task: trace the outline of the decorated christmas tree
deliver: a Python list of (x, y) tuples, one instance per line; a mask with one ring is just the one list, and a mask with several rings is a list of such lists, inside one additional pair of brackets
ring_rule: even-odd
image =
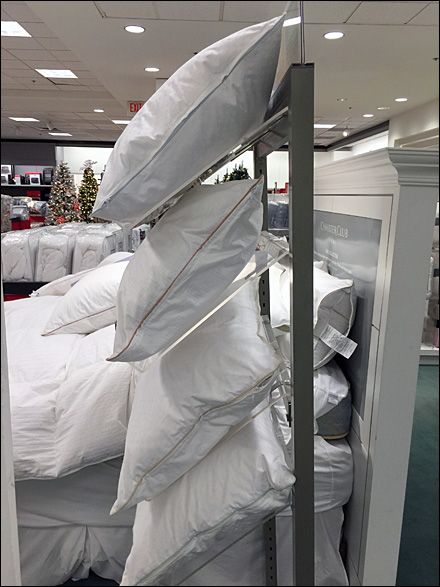
[(98, 190), (98, 184), (94, 174), (93, 166), (97, 161), (86, 160), (82, 169), (83, 171), (83, 178), (79, 190), (79, 198), (82, 220), (86, 222), (93, 222), (94, 220), (90, 216), (92, 212)]
[(46, 224), (62, 224), (69, 222), (81, 221), (80, 206), (76, 193), (73, 177), (66, 162), (62, 162), (56, 167), (48, 204), (48, 213), (46, 219)]
[(230, 174), (227, 169), (222, 181), (221, 183), (218, 176), (216, 177), (215, 184), (224, 183), (224, 182), (233, 181), (237, 180), (250, 179), (248, 171), (244, 166), (242, 162), (238, 166), (236, 165)]

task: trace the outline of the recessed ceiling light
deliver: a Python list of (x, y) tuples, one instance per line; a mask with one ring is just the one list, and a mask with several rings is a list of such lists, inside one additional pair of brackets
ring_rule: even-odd
[(8, 117), (12, 120), (18, 122), (39, 122), (39, 120), (32, 117)]
[(347, 101), (347, 98), (341, 97), (336, 99), (338, 100), (336, 101), (343, 102)]
[(77, 78), (77, 77), (71, 70), (53, 69), (55, 70), (49, 69), (35, 69), (38, 73), (44, 77), (49, 78)]
[(14, 21), (5, 21), (1, 20), (1, 36), (24, 37), (32, 37), (18, 22)]
[(129, 124), (130, 120), (112, 120), (113, 123), (117, 125), (125, 125)]
[(283, 27), (287, 27), (299, 24), (301, 21), (301, 16), (297, 16), (299, 17), (290, 18), (285, 20), (283, 24)]
[(408, 98), (406, 97), (399, 97), (401, 98), (397, 98), (393, 101), (398, 102), (404, 102), (408, 101)]
[(161, 70), (158, 67), (150, 66), (146, 67), (145, 66), (145, 71), (148, 72), (158, 72)]
[(72, 136), (72, 134), (64, 132), (48, 132), (49, 135), (56, 136)]
[(328, 32), (323, 35), (324, 37), (325, 38), (330, 40), (339, 39), (343, 37), (344, 37), (344, 33), (339, 31), (330, 31), (332, 32)]
[(374, 114), (368, 113), (361, 115), (365, 118), (370, 118), (374, 117)]
[(143, 33), (145, 30), (145, 28), (141, 26), (137, 25), (129, 25), (124, 27), (126, 31), (131, 33), (138, 34)]
[(383, 111), (384, 110), (388, 110), (391, 108), (388, 106), (379, 106), (381, 107), (377, 107), (377, 110)]
[(95, 108), (94, 111), (96, 113), (103, 113), (104, 111), (104, 109), (99, 108)]
[(332, 124), (316, 123), (315, 125), (314, 123), (314, 128), (317, 129), (328, 129), (332, 128), (336, 126), (336, 124)]
[(349, 135), (349, 130), (347, 129), (345, 129), (342, 134), (344, 137), (348, 137)]

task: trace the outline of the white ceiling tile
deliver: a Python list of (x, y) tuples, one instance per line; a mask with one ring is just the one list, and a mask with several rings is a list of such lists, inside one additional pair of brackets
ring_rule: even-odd
[(71, 61), (61, 60), (62, 63), (68, 68), (75, 72), (80, 72), (87, 71), (88, 73), (88, 67), (81, 62), (77, 61)]
[(423, 5), (419, 2), (415, 2), (405, 1), (401, 2), (383, 1), (370, 1), (363, 2), (348, 21), (349, 24), (376, 24), (385, 25), (383, 24), (394, 25), (405, 24), (419, 12)]
[(283, 13), (287, 2), (281, 1), (260, 1), (256, 2), (252, 1), (238, 1), (229, 0), (224, 2), (223, 21), (241, 22), (250, 23), (263, 21), (277, 16)]
[(39, 74), (32, 69), (29, 68), (25, 69), (20, 69), (16, 68), (18, 69), (7, 69), (7, 75), (11, 77), (18, 78), (28, 78), (30, 79), (40, 77)]
[(14, 60), (15, 58), (12, 54), (5, 49), (2, 48), (1, 51), (1, 60)]
[(1, 44), (2, 48), (10, 50), (13, 49), (38, 50), (42, 50), (43, 49), (36, 39), (28, 37), (1, 37)]
[(49, 61), (57, 61), (57, 58), (48, 51), (42, 50), (18, 49), (11, 49), (10, 52), (16, 57), (23, 60), (30, 59), (34, 60)]
[(305, 20), (306, 23), (326, 23), (331, 24), (344, 23), (352, 14), (361, 3), (358, 1), (341, 1), (337, 2), (319, 1), (314, 1), (310, 2), (305, 2), (304, 6)]
[(2, 2), (1, 15), (1, 20), (4, 21), (8, 21), (13, 20), (9, 15), (3, 8), (3, 4)]
[(25, 86), (20, 80), (7, 78), (2, 78), (2, 88), (7, 89), (9, 89), (24, 88)]
[(78, 61), (77, 57), (75, 55), (72, 51), (66, 50), (51, 50), (52, 54), (59, 60), (62, 61), (66, 60), (73, 61)]
[(215, 21), (219, 20), (220, 8), (220, 2), (216, 1), (199, 1), (195, 2), (187, 1), (157, 1), (155, 4), (159, 19), (178, 20)]
[[(34, 70), (38, 68), (39, 69), (63, 69), (64, 65), (59, 62), (53, 61), (47, 61), (39, 59), (26, 59), (25, 62), (30, 68)], [(35, 71), (33, 72), (39, 77), (43, 77)]]
[(17, 59), (9, 60), (3, 60), (2, 58), (1, 66), (3, 70), (16, 69), (29, 69), (29, 66), (21, 61)]
[(99, 1), (95, 3), (101, 11), (108, 17), (117, 18), (130, 18), (152, 19), (156, 18), (156, 13), (154, 9), (154, 3), (150, 1), (145, 1), (141, 2), (137, 1), (126, 1), (122, 2), (108, 1)]
[(22, 4), (15, 3), (9, 2), (11, 3), (4, 2), (4, 7), (8, 14), (16, 21), (22, 23), (37, 23), (42, 22), (41, 18), (37, 17), (33, 11), (24, 3)]
[(102, 121), (106, 119), (104, 119), (104, 115), (103, 113), (85, 112), (80, 112), (76, 114), (82, 119), (93, 121)]
[(38, 38), (38, 42), (46, 49), (52, 51), (60, 51), (67, 50), (65, 46), (59, 39), (55, 38)]
[(34, 37), (39, 38), (54, 38), (56, 35), (43, 23), (27, 23), (25, 26), (26, 30)]
[(438, 25), (439, 21), (439, 6), (438, 2), (432, 2), (427, 6), (418, 14), (414, 18), (410, 20), (408, 24), (415, 25)]

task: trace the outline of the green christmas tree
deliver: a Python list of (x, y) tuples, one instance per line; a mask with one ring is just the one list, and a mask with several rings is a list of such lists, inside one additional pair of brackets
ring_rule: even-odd
[(48, 204), (48, 213), (46, 219), (46, 224), (62, 224), (68, 222), (81, 222), (80, 205), (76, 193), (73, 177), (66, 162), (62, 162), (56, 167)]
[[(248, 171), (244, 166), (242, 162), (238, 166), (236, 165), (230, 174), (227, 169), (226, 172), (221, 183), (238, 180), (250, 179)], [(216, 184), (220, 183), (218, 175), (215, 182)]]
[(82, 169), (83, 171), (83, 178), (79, 190), (79, 197), (82, 221), (91, 222), (95, 221), (90, 216), (92, 212), (98, 190), (98, 184), (94, 174), (93, 166), (97, 161), (86, 160)]

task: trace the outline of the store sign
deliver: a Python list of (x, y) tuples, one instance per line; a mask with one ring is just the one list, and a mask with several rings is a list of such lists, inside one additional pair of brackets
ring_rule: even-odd
[(142, 107), (145, 102), (141, 101), (130, 101), (126, 104), (128, 104), (128, 114), (136, 114)]

